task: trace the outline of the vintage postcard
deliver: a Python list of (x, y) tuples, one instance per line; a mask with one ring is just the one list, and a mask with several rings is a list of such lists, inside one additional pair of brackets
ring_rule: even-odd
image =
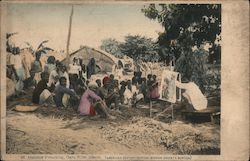
[(1, 160), (153, 160), (248, 160), (249, 154), (249, 16), (249, 2), (242, 0), (237, 2), (228, 0), (200, 1), (27, 1), (14, 1), (2, 0), (0, 13), (1, 17), (1, 150)]

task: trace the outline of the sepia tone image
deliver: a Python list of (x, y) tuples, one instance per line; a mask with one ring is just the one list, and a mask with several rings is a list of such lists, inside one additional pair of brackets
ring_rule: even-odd
[(221, 4), (182, 4), (160, 3), (100, 3), (61, 4), (57, 3), (10, 3), (6, 4), (5, 40), (6, 44), (4, 51), (6, 58), (6, 113), (6, 154), (69, 154), (118, 155), (221, 155), (221, 149), (221, 55)]

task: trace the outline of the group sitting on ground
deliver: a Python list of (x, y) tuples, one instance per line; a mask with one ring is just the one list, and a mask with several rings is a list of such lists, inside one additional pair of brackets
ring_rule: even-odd
[(66, 67), (66, 65), (59, 61), (53, 56), (48, 57), (47, 62), (43, 68), (40, 59), (42, 53), (35, 53), (35, 60), (31, 65), (30, 76), (25, 79), (24, 74), (24, 70), (22, 67), (22, 62), (19, 55), (20, 52), (17, 47), (13, 52), (10, 61), (7, 72), (7, 77), (11, 79), (14, 75), (16, 82), (16, 89), (19, 90), (33, 86), (32, 102), (35, 104), (55, 106), (59, 109), (70, 107), (74, 108), (82, 115), (94, 115), (98, 114), (102, 117), (107, 117), (112, 118), (108, 111), (110, 110), (114, 110), (121, 113), (121, 107), (126, 106), (133, 107), (137, 107), (137, 103), (140, 102), (148, 103), (151, 99), (158, 99), (160, 96), (158, 87), (157, 76), (148, 73), (147, 77), (142, 77), (142, 72), (138, 71), (134, 71), (134, 77), (130, 80), (123, 80), (119, 76), (117, 80), (113, 74), (104, 76), (102, 80), (98, 79), (94, 82), (89, 82), (92, 75), (94, 75), (96, 63), (94, 58), (92, 58), (86, 67), (83, 63), (83, 60), (78, 58), (73, 58), (73, 63)]
[[(72, 65), (71, 63), (68, 68), (62, 63), (54, 59), (54, 57), (49, 57), (47, 63), (42, 71), (40, 70), (36, 70), (32, 73), (36, 73), (40, 72), (40, 80), (37, 82), (33, 91), (32, 100), (33, 103), (47, 106), (54, 106), (60, 109), (69, 107), (73, 108), (82, 115), (88, 115), (92, 116), (97, 114), (105, 118), (112, 118), (108, 111), (111, 110), (121, 113), (121, 107), (125, 106), (136, 107), (137, 102), (149, 102), (150, 98), (159, 98), (158, 85), (156, 79), (156, 75), (148, 75), (148, 79), (141, 77), (141, 73), (134, 73), (132, 80), (117, 80), (113, 74), (104, 76), (102, 80), (98, 79), (93, 82), (89, 82), (91, 77), (94, 73), (93, 69), (87, 74), (85, 74), (85, 69), (81, 69), (83, 65), (79, 65), (79, 59), (75, 58), (74, 57)], [(38, 54), (36, 61), (40, 62)], [(92, 64), (94, 61), (92, 58), (91, 60)], [(35, 63), (39, 65), (41, 63)]]

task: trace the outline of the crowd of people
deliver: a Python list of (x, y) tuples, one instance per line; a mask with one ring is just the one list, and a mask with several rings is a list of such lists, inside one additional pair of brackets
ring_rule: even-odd
[(148, 74), (147, 78), (143, 77), (141, 72), (139, 71), (134, 72), (134, 77), (130, 80), (123, 80), (119, 77), (115, 78), (116, 73), (103, 75), (103, 79), (90, 79), (95, 73), (95, 68), (96, 64), (94, 58), (91, 58), (87, 65), (83, 64), (83, 60), (79, 58), (74, 57), (72, 63), (66, 66), (65, 64), (59, 61), (53, 56), (49, 56), (45, 65), (43, 67), (40, 60), (41, 56), (41, 53), (35, 53), (35, 60), (30, 64), (29, 75), (25, 77), (25, 71), (23, 59), (20, 56), (20, 51), (18, 48), (14, 48), (11, 53), (9, 62), (7, 65), (7, 78), (13, 80), (15, 83), (15, 88), (16, 94), (21, 93), (29, 88), (32, 89), (32, 103), (47, 106), (54, 106), (59, 110), (63, 108), (74, 108), (82, 115), (94, 115), (98, 114), (102, 117), (112, 117), (107, 110), (112, 109), (120, 113), (122, 105), (126, 105), (130, 107), (136, 107), (137, 102), (149, 102), (150, 99), (159, 97), (158, 87), (158, 83), (156, 80), (156, 75)]

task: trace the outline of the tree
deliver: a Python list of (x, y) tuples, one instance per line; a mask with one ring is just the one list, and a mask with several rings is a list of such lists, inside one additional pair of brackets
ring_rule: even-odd
[[(205, 92), (206, 80), (206, 64), (209, 60), (210, 63), (220, 63), (220, 57), (221, 24), (221, 4), (169, 4), (171, 5), (163, 4), (158, 5), (152, 4), (148, 5), (150, 6), (145, 6), (142, 10), (145, 16), (151, 19), (157, 20), (165, 28), (164, 32), (159, 34), (158, 41), (161, 51), (160, 49), (159, 55), (161, 56), (161, 60), (165, 60), (174, 55), (177, 59), (175, 70), (181, 73), (183, 77), (196, 82), (199, 86), (203, 92)], [(210, 44), (209, 53), (208, 53), (201, 48), (206, 44)], [(198, 50), (194, 51), (194, 47), (198, 48)]]
[[(165, 33), (160, 33), (158, 40), (159, 45), (164, 49), (168, 51), (170, 54), (174, 54), (177, 58), (181, 55), (179, 53), (184, 50), (190, 49), (195, 46), (199, 47), (201, 45), (208, 43), (211, 47), (209, 50), (210, 57), (209, 61), (211, 62), (215, 61), (220, 64), (220, 44), (219, 44), (221, 37), (221, 4), (169, 4), (171, 5), (164, 4), (156, 5), (151, 3), (149, 6), (145, 6), (142, 10), (145, 16), (151, 19), (157, 19), (162, 25), (165, 29)], [(162, 60), (167, 56), (162, 53), (161, 54)]]
[(32, 45), (30, 43), (26, 42), (27, 45), (29, 50), (31, 51), (33, 55), (38, 54), (36, 53), (40, 54), (44, 54), (43, 53), (45, 54), (49, 51), (54, 51), (54, 50), (46, 46), (43, 45), (49, 41), (47, 40), (42, 41), (38, 46), (37, 49), (34, 49)]
[(120, 46), (121, 52), (128, 56), (129, 56), (134, 59), (141, 59), (145, 61), (158, 61), (159, 57), (158, 52), (159, 48), (158, 44), (154, 42), (151, 38), (147, 38), (143, 36), (135, 35), (136, 36), (128, 35), (126, 36), (125, 37), (125, 42), (120, 44)]
[(105, 51), (112, 54), (117, 57), (121, 57), (123, 54), (120, 49), (120, 47), (119, 47), (121, 43), (118, 41), (112, 38), (110, 38), (102, 40), (102, 44), (101, 44), (100, 48)]

